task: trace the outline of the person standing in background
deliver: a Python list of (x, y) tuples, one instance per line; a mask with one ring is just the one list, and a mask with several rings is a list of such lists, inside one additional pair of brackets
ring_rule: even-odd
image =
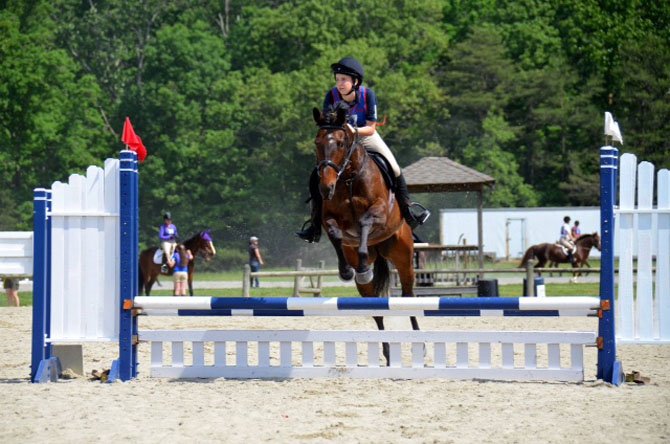
[(188, 264), (193, 258), (191, 251), (185, 248), (184, 244), (180, 244), (176, 247), (173, 258), (175, 264), (173, 272), (174, 286), (174, 296), (186, 296), (186, 292), (188, 273)]
[(18, 278), (8, 277), (3, 278), (3, 286), (6, 292), (7, 298), (7, 302), (8, 306), (20, 307), (20, 301), (18, 292), (19, 288), (19, 282)]
[[(264, 263), (260, 251), (258, 237), (252, 236), (249, 241), (249, 246), (248, 250), (249, 254), (249, 264), (252, 272), (256, 272), (260, 271), (261, 267)], [(258, 277), (252, 277), (250, 280), (251, 287), (259, 287), (260, 283)]]

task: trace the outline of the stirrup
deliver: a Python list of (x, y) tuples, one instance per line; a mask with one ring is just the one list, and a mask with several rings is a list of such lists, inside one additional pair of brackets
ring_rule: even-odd
[(316, 228), (314, 223), (310, 219), (303, 224), (301, 231), (295, 232), (296, 235), (307, 242), (310, 243), (318, 242), (320, 238), (320, 231)]
[(415, 214), (410, 211), (410, 212), (416, 221), (417, 225), (417, 226), (423, 224), (427, 221), (431, 214), (430, 210), (429, 210), (418, 202), (413, 202), (408, 206), (411, 208), (415, 206), (420, 208), (421, 210), (418, 215)]

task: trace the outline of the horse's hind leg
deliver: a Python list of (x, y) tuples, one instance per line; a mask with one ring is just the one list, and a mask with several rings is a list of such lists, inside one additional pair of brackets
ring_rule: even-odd
[[(386, 365), (389, 366), (390, 364), (390, 348), (388, 343), (384, 342), (383, 344), (382, 342), (382, 352), (384, 357), (386, 361)], [(384, 331), (384, 328), (383, 317), (377, 316), (372, 318), (374, 319), (374, 320), (377, 325), (379, 331)]]

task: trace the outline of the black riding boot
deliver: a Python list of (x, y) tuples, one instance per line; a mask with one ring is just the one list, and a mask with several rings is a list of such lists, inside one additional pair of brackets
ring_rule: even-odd
[(310, 243), (319, 242), (321, 234), (322, 212), (322, 198), (318, 188), (319, 178), (315, 168), (310, 176), (309, 188), (311, 204), (312, 208), (311, 213), (311, 218), (303, 224), (301, 231), (296, 232), (296, 235), (302, 239)]
[[(410, 200), (406, 182), (402, 174), (396, 178), (396, 197), (403, 217), (408, 224), (413, 229), (422, 224), (430, 217), (430, 211), (418, 203), (414, 203)], [(410, 209), (414, 206), (419, 207), (420, 211), (416, 216)]]

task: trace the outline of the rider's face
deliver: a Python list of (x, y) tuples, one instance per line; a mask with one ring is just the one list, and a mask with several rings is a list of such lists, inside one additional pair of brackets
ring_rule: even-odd
[(336, 74), (335, 77), (336, 82), (336, 86), (341, 95), (345, 95), (351, 92), (353, 88), (354, 82), (353, 77), (343, 74)]

